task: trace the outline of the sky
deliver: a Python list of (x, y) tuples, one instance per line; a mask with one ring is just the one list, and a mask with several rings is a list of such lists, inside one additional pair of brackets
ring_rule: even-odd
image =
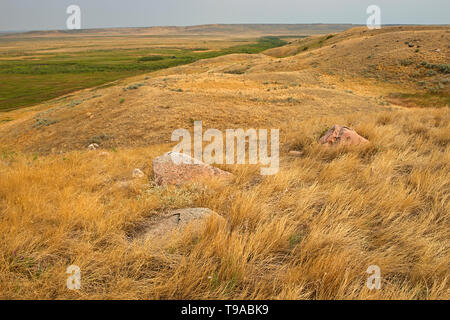
[(205, 24), (266, 23), (342, 23), (365, 24), (368, 17), (366, 10), (369, 5), (378, 5), (381, 9), (381, 24), (450, 24), (450, 0), (310, 0), (125, 0), (0, 0), (0, 31), (53, 30), (61, 30), (66, 29), (66, 21), (69, 16), (66, 12), (67, 7), (71, 5), (78, 5), (81, 10), (81, 28), (136, 27), (163, 26), (181, 26)]

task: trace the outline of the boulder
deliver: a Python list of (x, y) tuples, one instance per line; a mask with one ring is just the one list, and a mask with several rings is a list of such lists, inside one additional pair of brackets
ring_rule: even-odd
[(151, 217), (144, 227), (143, 237), (146, 238), (158, 237), (160, 238), (170, 234), (175, 231), (183, 231), (189, 224), (194, 232), (199, 232), (205, 225), (205, 223), (209, 217), (214, 216), (224, 221), (222, 217), (213, 211), (207, 208), (188, 208), (173, 210), (163, 216)]
[(335, 125), (329, 129), (319, 140), (319, 143), (326, 146), (343, 145), (356, 145), (369, 142), (364, 138), (362, 137), (355, 131), (345, 126)]
[(168, 184), (181, 185), (200, 181), (206, 179), (220, 179), (233, 177), (231, 173), (227, 172), (206, 164), (185, 154), (173, 152), (168, 152), (161, 156), (154, 159), (153, 164), (153, 172), (155, 181), (159, 184)]

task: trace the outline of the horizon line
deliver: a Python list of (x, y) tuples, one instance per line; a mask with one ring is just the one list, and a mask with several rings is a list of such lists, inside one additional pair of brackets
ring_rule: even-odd
[[(182, 25), (166, 25), (144, 26), (127, 26), (125, 27), (121, 26), (113, 27), (115, 26), (97, 27), (90, 27), (78, 29), (45, 29), (11, 30), (0, 30), (0, 34), (9, 33), (20, 33), (43, 32), (55, 32), (59, 31), (70, 32), (78, 32), (86, 30), (95, 30), (128, 29), (140, 29), (163, 28), (186, 28), (190, 27), (211, 26), (215, 25), (220, 26), (247, 25), (315, 25), (334, 25), (338, 26), (340, 25), (363, 26), (366, 24), (346, 23), (335, 23), (317, 22), (312, 23), (210, 23), (204, 24)], [(383, 24), (380, 26), (449, 26), (449, 24), (433, 23), (428, 23), (424, 24), (418, 23), (396, 23), (394, 24)]]

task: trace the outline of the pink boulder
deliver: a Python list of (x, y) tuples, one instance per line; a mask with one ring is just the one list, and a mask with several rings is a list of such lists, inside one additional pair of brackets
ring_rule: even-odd
[(355, 131), (345, 126), (335, 125), (329, 129), (319, 140), (319, 143), (326, 146), (341, 145), (356, 145), (366, 143), (369, 141), (362, 137)]

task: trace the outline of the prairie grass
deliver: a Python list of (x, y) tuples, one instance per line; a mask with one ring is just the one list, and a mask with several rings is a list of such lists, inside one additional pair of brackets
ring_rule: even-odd
[[(313, 119), (291, 124), (291, 130), (281, 132), (281, 168), (277, 176), (261, 177), (257, 166), (222, 166), (235, 174), (234, 180), (228, 185), (211, 183), (181, 187), (162, 187), (152, 183), (151, 166), (153, 158), (168, 150), (169, 145), (112, 151), (106, 156), (99, 151), (73, 151), (59, 155), (40, 156), (3, 149), (0, 162), (0, 298), (21, 299), (269, 299), (450, 299), (448, 265), (450, 260), (449, 239), (450, 151), (450, 120), (447, 108), (435, 109), (409, 109)], [(189, 229), (169, 240), (140, 242), (132, 236), (146, 218), (172, 208), (209, 207), (225, 217), (225, 222), (212, 218), (200, 234), (191, 233)], [(323, 149), (316, 142), (325, 125), (347, 123), (372, 142), (364, 147)], [(82, 270), (82, 290), (72, 292), (66, 288), (66, 268), (73, 263)], [(382, 289), (370, 291), (366, 286), (367, 269), (371, 264), (381, 267)], [(149, 177), (132, 180), (132, 168), (141, 168)], [(302, 149), (302, 157), (288, 156), (288, 150)]]

